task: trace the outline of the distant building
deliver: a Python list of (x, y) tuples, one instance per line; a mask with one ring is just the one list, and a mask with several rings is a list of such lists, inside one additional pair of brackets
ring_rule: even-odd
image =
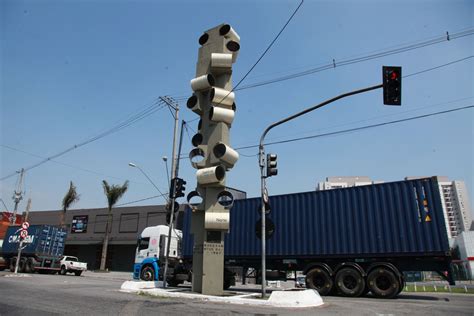
[(365, 176), (342, 176), (338, 177), (327, 177), (325, 182), (319, 182), (316, 188), (317, 191), (332, 189), (352, 187), (355, 186), (367, 185), (379, 183), (383, 183), (383, 181), (372, 181), (369, 177)]
[[(448, 234), (448, 238), (453, 242), (453, 238), (457, 237), (461, 232), (471, 230), (472, 222), (471, 208), (468, 196), (468, 191), (464, 182), (459, 180), (451, 181), (446, 176), (438, 176), (439, 189), (440, 191), (446, 228)], [(334, 176), (332, 177), (327, 177), (326, 181), (318, 183), (316, 190), (324, 190), (342, 188), (380, 183), (385, 181), (372, 181), (368, 176)], [(411, 180), (428, 177), (415, 176), (405, 177), (405, 180)]]
[(456, 248), (458, 246), (461, 263), (463, 267), (467, 273), (467, 278), (472, 280), (474, 275), (474, 231), (464, 231), (458, 235), (455, 240), (454, 245)]

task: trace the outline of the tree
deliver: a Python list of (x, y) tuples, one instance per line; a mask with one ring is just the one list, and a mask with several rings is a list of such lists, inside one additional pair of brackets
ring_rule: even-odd
[(105, 229), (105, 233), (101, 257), (100, 270), (105, 270), (107, 252), (109, 239), (109, 231), (111, 227), (112, 223), (112, 208), (124, 194), (128, 188), (128, 180), (124, 182), (123, 186), (117, 185), (112, 185), (110, 186), (106, 180), (103, 180), (103, 185), (104, 193), (106, 196), (108, 204), (108, 212), (107, 221)]
[(72, 204), (78, 201), (80, 196), (77, 193), (76, 188), (71, 180), (69, 189), (66, 193), (63, 199), (62, 204), (62, 210), (60, 218), (60, 226), (64, 228), (66, 226), (65, 223), (65, 218), (66, 212)]

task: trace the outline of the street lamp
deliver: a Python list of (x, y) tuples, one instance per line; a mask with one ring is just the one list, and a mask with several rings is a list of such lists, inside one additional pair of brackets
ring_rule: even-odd
[(160, 189), (159, 189), (151, 179), (142, 169), (141, 167), (136, 164), (131, 162), (129, 162), (129, 166), (135, 168), (139, 169), (141, 172), (149, 181), (156, 189), (167, 202), (169, 202), (168, 201), (165, 194), (162, 193)]
[(163, 156), (162, 159), (164, 161), (166, 168), (167, 175), (168, 181), (169, 184), (170, 182), (170, 177), (168, 167), (167, 160), (168, 160), (167, 156)]

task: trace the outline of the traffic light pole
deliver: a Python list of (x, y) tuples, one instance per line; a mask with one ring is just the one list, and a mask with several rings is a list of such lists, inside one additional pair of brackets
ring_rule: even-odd
[(270, 130), (276, 127), (301, 116), (343, 98), (377, 89), (382, 88), (384, 84), (380, 84), (374, 86), (346, 93), (340, 95), (309, 108), (272, 124), (265, 129), (260, 139), (259, 148), (259, 163), (261, 174), (261, 220), (262, 224), (261, 229), (262, 229), (261, 236), (262, 260), (261, 274), (262, 276), (262, 298), (265, 298), (266, 294), (266, 245), (265, 208), (265, 200), (268, 199), (266, 187), (265, 163), (265, 158), (264, 141), (265, 137)]

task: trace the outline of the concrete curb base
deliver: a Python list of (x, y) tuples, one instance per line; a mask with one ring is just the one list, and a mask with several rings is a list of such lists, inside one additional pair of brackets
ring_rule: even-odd
[(129, 292), (133, 293), (134, 292), (138, 292), (139, 290), (152, 289), (159, 288), (163, 286), (163, 282), (161, 281), (125, 281), (122, 285), (120, 291), (125, 292)]
[(122, 285), (120, 291), (131, 293), (142, 293), (154, 296), (173, 298), (180, 298), (197, 299), (205, 301), (224, 303), (235, 304), (259, 306), (266, 306), (292, 308), (302, 308), (322, 306), (324, 303), (318, 292), (312, 289), (300, 290), (278, 291), (273, 291), (268, 300), (260, 299), (260, 293), (238, 293), (234, 296), (216, 296), (206, 295), (190, 292), (190, 288), (169, 288), (165, 289), (161, 288), (162, 282), (125, 281)]

